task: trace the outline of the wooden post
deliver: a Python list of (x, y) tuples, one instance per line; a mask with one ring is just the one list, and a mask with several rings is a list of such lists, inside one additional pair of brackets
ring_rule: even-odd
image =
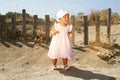
[(22, 10), (23, 20), (23, 34), (24, 40), (25, 42), (27, 38), (26, 35), (26, 10), (24, 9)]
[(109, 45), (110, 43), (110, 39), (111, 27), (111, 9), (109, 7), (108, 11), (108, 15), (107, 22), (107, 38)]
[(73, 34), (72, 39), (72, 44), (75, 45), (75, 35), (74, 37), (75, 33), (74, 35), (75, 29), (75, 16), (73, 14), (71, 17), (71, 23), (73, 27), (72, 28), (72, 36)]
[(99, 43), (100, 43), (100, 20), (98, 15), (96, 18), (96, 42)]
[(0, 35), (1, 39), (5, 40), (4, 39), (4, 35), (2, 35), (2, 31), (3, 33), (6, 27), (5, 22), (5, 16), (4, 15), (0, 15)]
[(0, 19), (1, 25), (1, 31), (4, 27), (5, 29), (5, 15), (0, 15)]
[(50, 40), (50, 19), (49, 15), (45, 15), (46, 27), (46, 42), (48, 43)]
[(1, 25), (2, 25), (0, 21), (0, 41), (2, 37), (1, 29)]
[(88, 23), (87, 16), (83, 16), (84, 20), (84, 44), (85, 46), (88, 45)]
[(37, 20), (38, 16), (36, 15), (34, 15), (34, 19), (33, 32), (33, 39), (35, 39), (35, 37), (36, 33), (35, 33), (37, 25)]
[(2, 32), (2, 23), (1, 18), (2, 16), (0, 14), (0, 40), (2, 36), (1, 30)]
[(12, 16), (12, 37), (14, 40), (15, 35), (14, 37), (15, 34), (16, 24), (16, 18), (14, 14)]

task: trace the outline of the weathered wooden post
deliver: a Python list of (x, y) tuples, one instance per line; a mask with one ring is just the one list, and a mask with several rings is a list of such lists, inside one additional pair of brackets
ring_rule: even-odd
[(88, 23), (87, 16), (83, 16), (84, 20), (84, 44), (85, 46), (88, 45)]
[(46, 42), (48, 43), (50, 40), (50, 19), (49, 15), (45, 15), (46, 27)]
[(0, 14), (0, 39), (2, 35), (1, 36), (2, 32), (1, 34), (2, 29), (2, 25), (1, 16)]
[(72, 38), (72, 44), (75, 45), (75, 38), (74, 34), (75, 30), (75, 16), (73, 14), (71, 17), (71, 23), (73, 27), (72, 28), (72, 35), (73, 33)]
[(37, 20), (38, 16), (36, 15), (34, 15), (34, 19), (33, 32), (33, 41), (35, 38), (36, 32), (35, 34), (37, 25)]
[(5, 16), (4, 15), (0, 15), (0, 35), (1, 39), (5, 40), (4, 39), (4, 34), (3, 36), (2, 31), (3, 33), (6, 27), (5, 20)]
[(15, 35), (14, 37), (15, 34), (16, 24), (16, 17), (13, 13), (12, 18), (12, 37), (14, 40)]
[(111, 27), (111, 8), (108, 9), (108, 13), (107, 24), (107, 36), (108, 44), (110, 44), (110, 39)]
[(24, 41), (26, 42), (27, 39), (26, 34), (26, 10), (24, 9), (22, 10), (23, 20), (23, 33)]
[(1, 27), (2, 23), (0, 21), (0, 40), (2, 36), (1, 30), (2, 32)]
[(96, 42), (99, 43), (100, 43), (100, 20), (98, 15), (96, 18)]

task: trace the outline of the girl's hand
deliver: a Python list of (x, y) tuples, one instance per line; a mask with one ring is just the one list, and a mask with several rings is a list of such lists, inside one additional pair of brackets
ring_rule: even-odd
[(68, 32), (68, 36), (71, 40), (72, 36), (72, 32)]
[(55, 35), (60, 32), (54, 29), (52, 29), (51, 32), (52, 35)]

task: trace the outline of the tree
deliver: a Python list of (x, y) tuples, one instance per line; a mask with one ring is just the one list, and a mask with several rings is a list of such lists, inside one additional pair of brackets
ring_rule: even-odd
[(98, 11), (91, 10), (91, 14), (89, 15), (89, 19), (87, 20), (91, 21), (95, 21), (96, 20), (96, 16), (99, 16), (100, 12)]
[(78, 22), (82, 22), (83, 21), (83, 17), (84, 13), (80, 12), (79, 12), (76, 17), (75, 20)]
[(112, 23), (116, 24), (117, 23), (119, 22), (119, 14), (117, 13), (112, 13)]
[(108, 10), (104, 9), (106, 10), (102, 10), (100, 13), (100, 20), (105, 21), (107, 20)]
[(6, 18), (12, 18), (12, 15), (15, 13), (11, 12), (9, 12), (5, 14), (6, 16)]

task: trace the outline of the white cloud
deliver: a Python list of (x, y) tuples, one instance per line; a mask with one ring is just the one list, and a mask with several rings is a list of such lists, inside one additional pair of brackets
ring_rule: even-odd
[(79, 5), (74, 3), (70, 5), (73, 7), (75, 7)]

